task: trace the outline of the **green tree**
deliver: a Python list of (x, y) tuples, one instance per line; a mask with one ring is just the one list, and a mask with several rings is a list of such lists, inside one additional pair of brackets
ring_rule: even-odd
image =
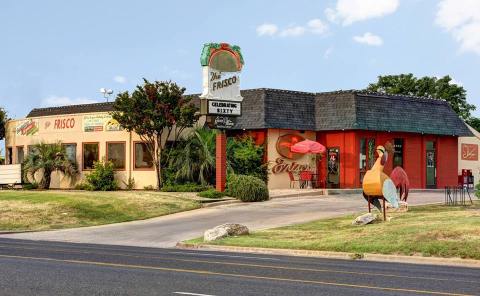
[(25, 175), (35, 181), (36, 181), (35, 176), (37, 172), (41, 172), (41, 179), (39, 183), (39, 188), (45, 189), (49, 189), (51, 180), (51, 174), (55, 171), (61, 171), (65, 176), (72, 177), (78, 173), (76, 165), (67, 158), (65, 148), (60, 142), (49, 144), (43, 142), (33, 146), (33, 148), (26, 158), (23, 167)]
[(379, 76), (377, 82), (369, 84), (366, 91), (375, 92), (383, 92), (391, 94), (399, 94), (434, 98), (446, 100), (455, 112), (463, 119), (467, 121), (471, 120), (471, 112), (476, 109), (475, 105), (468, 103), (466, 99), (466, 91), (462, 86), (452, 83), (452, 78), (448, 75), (440, 78), (434, 77), (426, 77), (418, 78), (410, 73), (409, 74), (393, 75)]
[(268, 178), (268, 164), (264, 162), (264, 150), (263, 146), (256, 145), (253, 139), (248, 136), (242, 136), (244, 137), (229, 138), (227, 144), (227, 161), (230, 169), (236, 174), (254, 176), (266, 182)]
[(177, 180), (192, 181), (205, 185), (209, 183), (213, 183), (216, 163), (215, 154), (216, 136), (215, 131), (207, 128), (202, 128), (198, 127), (186, 138), (184, 143), (174, 158), (171, 158), (171, 166), (176, 172), (175, 176)]
[(148, 150), (151, 154), (153, 159), (157, 175), (157, 188), (161, 189), (163, 181), (161, 169), (162, 159), (162, 155), (168, 157), (168, 151), (164, 151), (168, 139), (173, 135), (175, 143), (184, 129), (188, 127), (192, 127), (199, 118), (196, 114), (197, 109), (190, 100), (193, 98), (184, 96), (185, 88), (178, 86), (176, 83), (168, 81), (156, 81), (152, 83), (145, 79), (143, 85), (138, 85), (131, 95), (128, 91), (118, 94), (114, 103), (115, 112), (112, 112), (113, 118), (117, 120), (127, 131), (132, 131), (138, 134), (145, 143)]
[(3, 140), (5, 136), (6, 130), (7, 115), (6, 111), (1, 106), (0, 108), (0, 140)]

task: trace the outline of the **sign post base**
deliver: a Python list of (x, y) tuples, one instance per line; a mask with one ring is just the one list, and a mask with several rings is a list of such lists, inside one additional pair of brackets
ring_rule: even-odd
[(224, 192), (226, 187), (226, 179), (227, 175), (226, 168), (227, 170), (226, 156), (226, 152), (227, 138), (224, 130), (218, 130), (216, 137), (216, 190), (220, 192)]

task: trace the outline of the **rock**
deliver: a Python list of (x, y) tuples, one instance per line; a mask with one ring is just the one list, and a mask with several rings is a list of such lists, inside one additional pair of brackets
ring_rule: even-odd
[(377, 220), (377, 214), (367, 213), (356, 218), (352, 223), (354, 225), (365, 225), (371, 223), (376, 220)]
[(204, 241), (212, 241), (223, 238), (228, 236), (232, 236), (243, 235), (249, 234), (249, 230), (246, 226), (239, 224), (230, 223), (226, 223), (207, 230), (204, 234)]

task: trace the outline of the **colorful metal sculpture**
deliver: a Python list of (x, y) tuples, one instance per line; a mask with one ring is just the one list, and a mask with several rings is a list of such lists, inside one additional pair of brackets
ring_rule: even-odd
[[(392, 172), (392, 178), (391, 178), (383, 172), (384, 167), (388, 159), (388, 150), (383, 146), (378, 146), (376, 150), (379, 157), (377, 159), (371, 169), (367, 171), (364, 177), (362, 185), (363, 189), (363, 197), (367, 200), (369, 212), (371, 211), (370, 204), (373, 204), (379, 211), (383, 212), (384, 220), (386, 220), (386, 210), (385, 201), (387, 201), (395, 208), (399, 207), (397, 192), (397, 188), (400, 189), (402, 200), (406, 201), (408, 196), (409, 182), (406, 173), (402, 168), (398, 167)], [(388, 143), (384, 146), (389, 147), (390, 143)], [(383, 205), (379, 204), (382, 200)], [(390, 148), (389, 150), (394, 150)]]

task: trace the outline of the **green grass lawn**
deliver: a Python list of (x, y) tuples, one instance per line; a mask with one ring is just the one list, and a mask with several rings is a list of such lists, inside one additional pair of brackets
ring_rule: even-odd
[[(405, 213), (388, 213), (394, 218), (389, 222), (383, 222), (362, 226), (353, 226), (351, 223), (356, 216), (352, 215), (316, 221), (308, 223), (254, 232), (249, 236), (232, 237), (213, 242), (213, 244), (270, 248), (280, 248), (362, 253), (397, 254), (480, 259), (480, 202), (476, 201), (475, 205), (463, 207), (449, 207), (442, 205), (435, 205), (412, 207)], [(195, 243), (201, 243), (202, 239), (197, 239), (188, 242)]]
[(193, 209), (201, 207), (199, 203), (180, 194), (156, 192), (144, 192), (126, 191), (104, 192), (62, 191), (0, 191), (0, 231), (39, 230), (58, 229), (105, 224), (145, 219)]

